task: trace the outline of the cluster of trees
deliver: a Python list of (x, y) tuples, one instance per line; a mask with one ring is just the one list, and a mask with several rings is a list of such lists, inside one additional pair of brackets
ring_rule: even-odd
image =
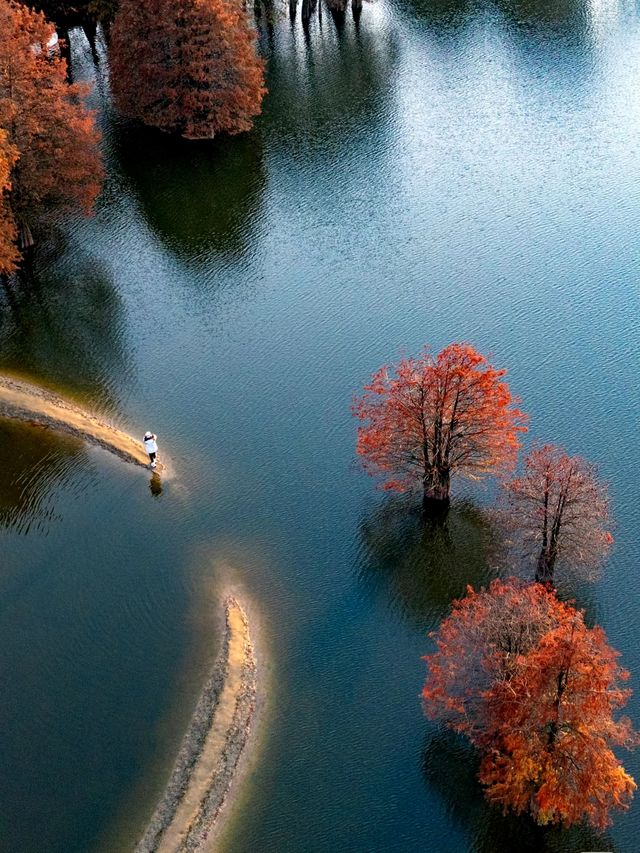
[(490, 474), (501, 474), (502, 496), (496, 516), (504, 533), (511, 560), (533, 565), (533, 575), (537, 581), (553, 583), (557, 565), (565, 565), (592, 579), (613, 542), (607, 489), (593, 465), (553, 444), (535, 445), (525, 460), (523, 476), (513, 476), (520, 446), (519, 436), (527, 430), (527, 417), (518, 406), (505, 380), (505, 369), (497, 369), (469, 344), (453, 343), (434, 356), (427, 347), (418, 357), (401, 359), (394, 367), (385, 365), (373, 375), (362, 396), (354, 401), (353, 412), (362, 423), (358, 430), (357, 451), (368, 474), (382, 475), (384, 490), (421, 492), (423, 509), (430, 514), (448, 511), (452, 478), (456, 475), (479, 479)]
[(394, 491), (419, 490), (425, 512), (442, 514), (448, 511), (452, 476), (461, 475), (476, 479), (491, 474), (501, 474), (501, 496), (495, 516), (502, 530), (507, 565), (529, 575), (530, 583), (512, 577), (476, 594), (471, 587), (434, 636), (438, 650), (427, 658), (428, 674), (422, 695), (426, 714), (468, 737), (481, 753), (480, 779), (490, 800), (518, 813), (528, 811), (537, 822), (568, 825), (585, 820), (599, 828), (608, 824), (610, 809), (627, 807), (636, 786), (613, 753), (613, 746), (633, 746), (638, 740), (627, 719), (614, 720), (614, 713), (625, 705), (630, 692), (622, 686), (627, 677), (601, 628), (587, 628), (583, 613), (558, 600), (554, 587), (558, 566), (579, 572), (583, 578), (593, 579), (613, 543), (607, 488), (591, 463), (552, 444), (535, 445), (525, 459), (522, 475), (513, 474), (527, 419), (505, 381), (505, 371), (497, 369), (470, 345), (455, 343), (434, 356), (429, 349), (376, 372), (352, 408), (360, 422), (356, 449), (369, 473), (383, 476), (383, 488)]
[(68, 83), (66, 62), (55, 48), (55, 30), (42, 14), (9, 0), (0, 0), (0, 178), (0, 275), (15, 271), (19, 258), (19, 248), (26, 248), (33, 244), (32, 228), (45, 214), (62, 213), (78, 208), (90, 212), (101, 187), (102, 169), (98, 146), (99, 138), (93, 115), (83, 104), (84, 86)]
[(41, 0), (39, 12), (11, 0), (0, 0), (0, 245), (0, 276), (14, 272), (22, 252), (33, 244), (32, 227), (46, 215), (65, 213), (74, 208), (90, 212), (101, 187), (103, 175), (94, 115), (84, 106), (85, 87), (70, 82), (64, 41), (56, 38), (56, 29), (65, 34), (69, 26), (82, 24), (90, 37), (99, 19), (105, 26), (113, 21), (109, 53), (113, 99), (122, 113), (145, 124), (189, 138), (211, 138), (222, 132), (233, 134), (249, 130), (265, 96), (264, 65), (257, 52), (255, 31), (241, 0), (122, 0), (117, 7), (114, 0)]
[[(104, 33), (108, 35), (118, 8), (118, 0), (70, 0), (37, 0), (33, 4), (37, 10), (43, 12), (47, 19), (55, 24), (64, 51), (68, 50), (69, 38), (69, 31), (75, 27), (81, 27), (84, 31), (96, 58), (96, 38), (98, 24), (102, 26)], [(68, 51), (65, 58), (69, 59)]]
[(70, 27), (82, 26), (94, 51), (97, 25), (101, 25), (107, 39), (112, 91), (117, 108), (125, 115), (148, 125), (189, 138), (210, 139), (221, 132), (236, 134), (251, 129), (253, 120), (260, 112), (265, 93), (264, 62), (258, 54), (256, 31), (243, 0), (71, 0), (40, 0), (38, 7), (56, 26), (65, 47)]
[[(313, 15), (317, 13), (321, 22), (322, 9), (321, 0), (302, 0), (301, 5), (301, 17), (303, 27), (307, 32)], [(348, 0), (326, 0), (326, 4), (337, 26), (341, 26), (344, 21)], [(351, 0), (351, 8), (354, 21), (357, 26), (361, 17), (363, 0)], [(295, 18), (297, 10), (298, 0), (289, 0), (289, 14), (292, 22)]]

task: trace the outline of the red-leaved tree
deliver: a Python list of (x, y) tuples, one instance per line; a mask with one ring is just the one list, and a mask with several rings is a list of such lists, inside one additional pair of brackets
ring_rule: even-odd
[(562, 564), (588, 578), (596, 574), (612, 543), (611, 526), (607, 486), (599, 479), (596, 467), (579, 456), (569, 456), (562, 448), (549, 444), (535, 447), (526, 458), (524, 474), (504, 483), (505, 510), (503, 514), (512, 548), (535, 567), (535, 579), (539, 582), (553, 584), (556, 565)]
[[(98, 148), (99, 137), (92, 115), (82, 102), (86, 87), (68, 83), (66, 61), (49, 46), (55, 31), (43, 15), (10, 0), (0, 0), (0, 129), (5, 132), (10, 149), (11, 170), (8, 181), (4, 181), (5, 234), (17, 230), (27, 235), (34, 222), (54, 213), (59, 214), (78, 208), (90, 212), (101, 186), (102, 169)], [(0, 272), (7, 273), (15, 268), (16, 258), (14, 253), (5, 257)]]
[(253, 120), (260, 112), (264, 93), (264, 63), (257, 52), (255, 31), (241, 0), (122, 0), (112, 31), (109, 51), (112, 91), (116, 105), (123, 114), (149, 125), (190, 138), (210, 139), (222, 132), (233, 134), (249, 130)]
[(434, 636), (438, 650), (425, 658), (429, 671), (422, 695), (426, 715), (467, 736), (481, 753), (480, 779), (489, 800), (517, 813), (529, 812), (538, 823), (570, 825), (585, 820), (599, 829), (609, 824), (611, 810), (627, 808), (636, 786), (613, 752), (612, 746), (634, 746), (638, 741), (628, 719), (614, 719), (614, 714), (626, 704), (630, 691), (622, 687), (629, 674), (618, 665), (618, 654), (608, 644), (602, 628), (587, 628), (582, 613), (558, 601), (553, 592), (539, 584), (528, 586), (514, 579), (493, 582), (489, 589), (476, 593), (470, 588), (466, 598), (454, 603), (453, 610)]
[(385, 366), (375, 373), (363, 396), (354, 401), (353, 412), (363, 424), (358, 431), (357, 450), (368, 473), (384, 475), (384, 489), (403, 491), (416, 488), (422, 490), (424, 509), (449, 504), (451, 476), (457, 473), (476, 479), (492, 472), (503, 472), (514, 465), (519, 447), (518, 434), (526, 430), (526, 416), (518, 409), (504, 378), (506, 371), (495, 368), (469, 344), (453, 343), (434, 356), (427, 347), (417, 358), (405, 358), (392, 368)]
[(0, 129), (0, 276), (14, 270), (19, 259), (19, 253), (16, 246), (17, 228), (9, 204), (9, 194), (11, 190), (11, 172), (18, 158), (17, 150), (10, 143), (6, 131)]

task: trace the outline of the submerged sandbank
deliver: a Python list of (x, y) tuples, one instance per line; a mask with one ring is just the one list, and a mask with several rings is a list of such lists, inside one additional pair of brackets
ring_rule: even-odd
[(165, 792), (136, 848), (137, 853), (176, 853), (180, 851), (205, 851), (210, 848), (213, 830), (239, 766), (240, 759), (247, 744), (254, 719), (257, 701), (257, 665), (246, 613), (236, 598), (230, 596), (225, 600), (226, 620), (221, 651), (197, 705), (188, 730), (184, 738)]
[(66, 400), (39, 386), (5, 375), (0, 375), (0, 416), (38, 424), (67, 433), (107, 450), (128, 462), (142, 466), (148, 466), (148, 457), (143, 448), (141, 442), (114, 426), (98, 418), (70, 401)]

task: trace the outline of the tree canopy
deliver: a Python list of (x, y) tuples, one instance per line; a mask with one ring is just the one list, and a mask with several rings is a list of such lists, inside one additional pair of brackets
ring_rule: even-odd
[(257, 53), (255, 32), (242, 3), (235, 0), (122, 0), (112, 30), (109, 53), (113, 96), (117, 108), (125, 115), (149, 125), (190, 138), (212, 138), (222, 132), (234, 134), (251, 129), (253, 117), (259, 115), (266, 90), (264, 84), (264, 63)]
[(427, 715), (466, 735), (481, 752), (480, 778), (489, 800), (517, 813), (529, 812), (538, 823), (570, 825), (584, 820), (601, 829), (610, 823), (610, 810), (627, 808), (636, 786), (613, 752), (612, 746), (634, 746), (638, 741), (628, 718), (614, 719), (614, 714), (625, 705), (631, 692), (623, 686), (629, 674), (618, 665), (618, 654), (609, 645), (601, 627), (587, 628), (582, 612), (560, 602), (552, 591), (539, 584), (525, 585), (514, 579), (493, 582), (489, 589), (475, 593), (470, 587), (465, 598), (453, 604), (453, 610), (434, 635), (437, 651), (426, 657), (428, 673), (422, 696)]
[[(9, 164), (9, 177), (3, 181), (3, 244), (8, 240), (12, 245), (18, 231), (28, 229), (46, 214), (63, 213), (78, 208), (90, 213), (101, 186), (102, 169), (98, 147), (99, 137), (92, 114), (81, 101), (86, 92), (85, 87), (68, 83), (66, 62), (51, 46), (55, 30), (42, 14), (9, 0), (0, 0), (0, 101), (0, 129), (6, 135), (1, 156), (5, 173)], [(5, 246), (0, 257), (0, 274), (15, 270), (17, 258), (15, 250)]]
[(517, 436), (526, 429), (526, 416), (519, 410), (504, 378), (506, 370), (494, 368), (485, 357), (467, 343), (452, 343), (435, 356), (427, 348), (416, 358), (405, 358), (393, 367), (384, 366), (374, 374), (362, 397), (356, 399), (353, 409), (355, 416), (364, 424), (358, 429), (357, 450), (368, 473), (384, 475), (384, 489), (400, 491), (417, 488), (422, 490), (424, 504), (449, 501), (451, 476), (457, 473), (477, 479), (492, 472), (505, 471), (514, 465), (520, 444)]
[(596, 467), (579, 456), (571, 456), (558, 446), (547, 444), (535, 446), (525, 459), (524, 474), (504, 482), (505, 510), (503, 514), (512, 549), (516, 554), (535, 566), (535, 580), (553, 584), (556, 565), (559, 563), (590, 579), (597, 572), (612, 543), (611, 526), (607, 488), (599, 479)]
[(19, 255), (16, 244), (17, 234), (16, 224), (10, 209), (9, 196), (11, 189), (11, 176), (12, 170), (18, 158), (17, 150), (9, 143), (7, 131), (0, 130), (0, 274), (14, 269), (19, 259)]

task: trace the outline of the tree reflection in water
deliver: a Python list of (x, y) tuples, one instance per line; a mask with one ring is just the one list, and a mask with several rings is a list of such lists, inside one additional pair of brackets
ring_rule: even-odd
[[(0, 370), (16, 371), (63, 394), (77, 398), (80, 403), (108, 416), (119, 413), (120, 387), (132, 384), (133, 358), (125, 343), (126, 318), (123, 304), (112, 279), (102, 264), (92, 259), (71, 260), (63, 234), (54, 232), (42, 246), (34, 266), (0, 285)], [(61, 489), (85, 490), (89, 481), (86, 476), (77, 477), (78, 471), (91, 469), (92, 463), (81, 441), (39, 426), (0, 419), (0, 525), (25, 534), (31, 530), (46, 534), (52, 522), (57, 521), (56, 508), (62, 504), (58, 499)], [(50, 262), (59, 252), (62, 256), (55, 265)]]
[(432, 630), (449, 610), (452, 600), (463, 595), (468, 584), (479, 587), (487, 584), (495, 575), (493, 555), (496, 548), (495, 536), (482, 510), (469, 501), (454, 502), (446, 518), (433, 521), (424, 517), (410, 497), (388, 497), (370, 516), (361, 522), (358, 573), (360, 581), (373, 592), (387, 597), (390, 605), (405, 619), (420, 630)]
[(31, 530), (46, 535), (51, 524), (61, 519), (55, 511), (60, 502), (55, 499), (56, 491), (61, 488), (85, 489), (87, 482), (86, 478), (75, 477), (76, 472), (92, 465), (84, 450), (82, 442), (69, 436), (62, 436), (42, 427), (0, 419), (0, 469), (2, 473), (0, 480), (0, 525), (26, 536)]
[[(101, 263), (91, 259), (73, 261), (64, 253), (67, 246), (44, 246), (34, 269), (0, 285), (0, 369), (14, 370), (50, 384), (57, 390), (77, 396), (93, 409), (110, 414), (117, 413), (119, 401), (118, 385), (131, 386), (134, 368), (132, 354), (125, 340), (126, 316), (122, 300), (110, 275)], [(47, 248), (53, 253), (58, 249), (63, 252), (63, 258), (53, 266)]]
[(139, 203), (146, 222), (167, 248), (189, 263), (205, 261), (212, 255), (227, 261), (237, 260), (249, 251), (262, 219), (262, 197), (266, 181), (260, 136), (255, 133), (198, 142), (180, 139), (148, 129), (127, 125), (114, 128), (114, 143), (119, 162)]
[(454, 33), (476, 25), (486, 27), (488, 18), (493, 28), (500, 28), (503, 22), (510, 27), (512, 37), (517, 38), (520, 34), (528, 37), (530, 50), (532, 39), (536, 39), (536, 47), (541, 46), (543, 50), (552, 50), (554, 39), (562, 38), (566, 47), (589, 49), (591, 9), (588, 0), (495, 0), (491, 5), (478, 0), (408, 0), (410, 7), (418, 19), (428, 24), (431, 36)]
[(487, 803), (477, 778), (478, 768), (478, 755), (465, 738), (444, 729), (432, 729), (426, 736), (421, 757), (422, 773), (429, 790), (438, 794), (444, 801), (449, 819), (467, 833), (469, 853), (580, 853), (584, 851), (616, 851), (611, 838), (585, 826), (566, 830), (556, 827), (540, 827), (527, 816), (503, 815), (500, 809)]

